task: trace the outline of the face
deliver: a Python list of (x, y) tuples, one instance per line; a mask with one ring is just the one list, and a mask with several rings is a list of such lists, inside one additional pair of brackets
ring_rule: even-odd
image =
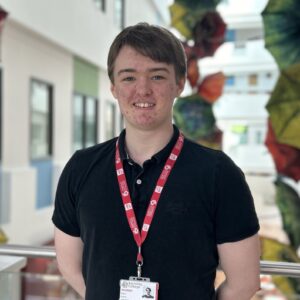
[(112, 93), (117, 100), (121, 111), (125, 119), (127, 129), (130, 128), (146, 130), (157, 129), (163, 128), (172, 124), (172, 108), (174, 100), (182, 91), (184, 86), (185, 80), (183, 79), (176, 83), (175, 71), (174, 66), (164, 63), (154, 61), (148, 57), (144, 56), (129, 46), (124, 46), (120, 51), (115, 61), (114, 72), (114, 82), (111, 86)]

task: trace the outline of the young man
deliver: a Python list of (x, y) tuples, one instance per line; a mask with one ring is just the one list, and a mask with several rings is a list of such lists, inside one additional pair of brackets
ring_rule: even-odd
[[(185, 83), (186, 67), (185, 55), (180, 41), (164, 28), (141, 23), (124, 29), (116, 38), (111, 46), (108, 58), (108, 72), (111, 82), (111, 90), (118, 103), (125, 120), (125, 129), (118, 138), (75, 153), (66, 166), (61, 176), (57, 191), (53, 221), (55, 225), (55, 243), (60, 270), (67, 281), (87, 300), (111, 300), (124, 299), (137, 300), (125, 294), (129, 292), (119, 282), (133, 276), (149, 277), (151, 281), (159, 284), (158, 299), (163, 300), (234, 300), (249, 300), (259, 287), (259, 244), (257, 234), (259, 227), (251, 194), (242, 173), (224, 153), (203, 147), (184, 138), (172, 123), (172, 108), (174, 100), (182, 91)], [(226, 280), (216, 292), (214, 288), (215, 271), (219, 264), (226, 274)]]

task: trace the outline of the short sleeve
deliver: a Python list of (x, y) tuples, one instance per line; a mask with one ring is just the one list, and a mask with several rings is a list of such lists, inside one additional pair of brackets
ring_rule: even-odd
[(215, 212), (216, 240), (218, 244), (229, 242), (233, 242), (241, 240), (251, 236), (258, 232), (259, 228), (259, 222), (255, 210), (253, 198), (243, 173), (234, 163), (231, 159), (222, 152), (220, 152), (220, 156), (216, 168)]
[(77, 153), (75, 153), (68, 162), (64, 168), (59, 180), (56, 192), (55, 200), (54, 209), (52, 220), (55, 226), (67, 234), (78, 237), (80, 234), (80, 228), (78, 222), (76, 204), (75, 190), (76, 184), (75, 179), (80, 174), (76, 174), (75, 168), (76, 162)]

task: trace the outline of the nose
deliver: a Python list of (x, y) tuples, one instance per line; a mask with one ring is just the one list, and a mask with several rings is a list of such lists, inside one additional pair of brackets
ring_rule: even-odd
[(152, 91), (151, 84), (151, 80), (147, 78), (143, 77), (138, 79), (136, 87), (137, 93), (141, 96), (146, 96), (151, 95)]

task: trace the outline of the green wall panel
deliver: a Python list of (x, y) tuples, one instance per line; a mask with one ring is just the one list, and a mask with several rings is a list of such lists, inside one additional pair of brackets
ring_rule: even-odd
[(93, 97), (98, 98), (99, 84), (99, 72), (98, 67), (94, 65), (87, 62), (77, 57), (74, 57), (74, 91), (78, 93)]

